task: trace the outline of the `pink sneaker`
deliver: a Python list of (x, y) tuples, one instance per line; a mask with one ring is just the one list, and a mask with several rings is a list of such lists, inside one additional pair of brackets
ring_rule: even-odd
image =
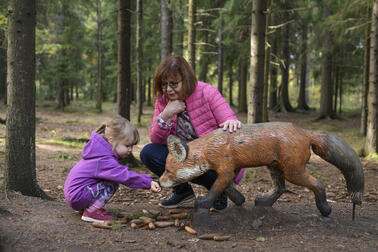
[(91, 213), (86, 210), (88, 209), (85, 209), (83, 214), (81, 218), (82, 220), (90, 222), (97, 222), (102, 223), (107, 220), (112, 220), (112, 216), (108, 215), (103, 209), (98, 209)]

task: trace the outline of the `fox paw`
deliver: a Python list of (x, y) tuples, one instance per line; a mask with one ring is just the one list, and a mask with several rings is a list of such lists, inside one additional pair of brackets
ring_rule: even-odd
[(275, 202), (275, 199), (271, 197), (261, 196), (257, 196), (255, 199), (255, 206), (271, 207)]
[(317, 207), (321, 214), (325, 217), (326, 217), (330, 214), (332, 210), (330, 206), (329, 207), (328, 203), (323, 201), (324, 202), (316, 202)]
[(207, 209), (207, 211), (211, 207), (213, 202), (211, 202), (208, 198), (204, 197), (198, 197), (197, 199), (196, 197), (195, 203), (195, 207), (196, 211), (198, 209)]

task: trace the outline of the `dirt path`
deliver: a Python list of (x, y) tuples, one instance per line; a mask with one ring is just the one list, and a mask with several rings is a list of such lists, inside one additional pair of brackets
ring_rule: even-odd
[[(194, 216), (193, 227), (198, 231), (197, 235), (189, 234), (179, 227), (157, 228), (153, 230), (143, 228), (131, 229), (130, 223), (113, 225), (113, 229), (109, 230), (95, 228), (80, 220), (80, 214), (69, 208), (64, 201), (62, 190), (64, 181), (71, 167), (80, 159), (81, 147), (73, 145), (88, 137), (90, 132), (100, 123), (115, 114), (112, 108), (102, 115), (77, 112), (72, 114), (58, 113), (48, 109), (38, 109), (37, 140), (37, 173), (38, 183), (45, 192), (57, 200), (45, 201), (38, 198), (27, 197), (14, 192), (0, 191), (0, 251), (178, 251), (367, 251), (378, 251), (378, 163), (370, 161), (363, 161), (366, 182), (364, 204), (356, 209), (356, 220), (351, 222), (352, 206), (347, 194), (344, 179), (338, 170), (316, 156), (312, 156), (307, 167), (312, 174), (327, 184), (327, 196), (332, 209), (330, 218), (321, 217), (315, 205), (313, 193), (306, 189), (288, 183), (288, 188), (292, 193), (285, 193), (272, 208), (254, 208), (253, 199), (270, 188), (270, 178), (265, 168), (249, 169), (238, 188), (245, 196), (247, 200), (245, 206), (237, 207), (231, 203), (228, 209), (221, 213), (214, 213), (205, 217), (194, 214), (191, 205), (184, 209), (190, 216)], [(152, 194), (145, 190), (132, 189), (122, 186), (106, 209), (116, 218), (121, 214), (126, 215), (157, 214), (168, 215), (167, 211), (158, 207), (157, 202), (169, 194), (171, 190), (165, 189), (159, 194)], [(279, 113), (273, 120), (292, 121), (306, 126), (308, 115), (292, 114), (288, 118)], [(2, 183), (4, 161), (4, 144), (5, 128), (0, 125), (0, 183)], [(199, 235), (212, 232), (230, 236), (229, 241), (198, 240)], [(134, 149), (135, 157), (148, 141), (148, 128), (146, 122), (144, 126), (139, 127), (142, 138), (141, 143)], [(358, 127), (358, 117), (338, 122), (324, 122), (347, 128)], [(197, 197), (206, 193), (202, 187), (194, 186)], [(147, 109), (144, 121), (149, 122), (152, 111)], [(0, 117), (4, 117), (4, 108), (0, 108)], [(143, 168), (137, 172), (151, 174)], [(189, 225), (190, 218), (180, 221)], [(73, 143), (66, 139), (77, 139)], [(199, 223), (194, 220), (204, 220)]]

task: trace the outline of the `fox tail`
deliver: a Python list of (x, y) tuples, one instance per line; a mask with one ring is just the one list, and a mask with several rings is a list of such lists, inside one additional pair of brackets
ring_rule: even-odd
[(310, 133), (312, 150), (323, 159), (337, 167), (342, 173), (346, 181), (347, 189), (353, 203), (360, 205), (363, 199), (364, 185), (364, 175), (362, 165), (359, 158), (354, 150), (340, 137), (336, 135), (329, 133), (323, 132), (307, 131)]

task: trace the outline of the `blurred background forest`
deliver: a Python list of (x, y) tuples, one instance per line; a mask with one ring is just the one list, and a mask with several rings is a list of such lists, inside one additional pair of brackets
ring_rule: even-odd
[[(283, 81), (287, 81), (290, 106), (285, 106), (284, 109), (297, 108), (301, 82), (305, 83), (306, 103), (312, 108), (319, 108), (322, 77), (323, 56), (326, 50), (332, 58), (328, 71), (332, 73), (334, 111), (357, 111), (361, 110), (364, 72), (364, 53), (371, 16), (371, 1), (364, 0), (330, 1), (306, 0), (286, 1), (271, 1), (269, 26), (267, 30), (267, 45), (270, 49), (270, 83), (268, 107), (277, 109), (277, 104), (280, 97), (280, 88)], [(37, 5), (36, 44), (36, 97), (38, 102), (55, 103), (58, 108), (64, 108), (74, 100), (97, 101), (99, 81), (102, 85), (101, 94), (103, 101), (116, 101), (117, 89), (117, 1), (111, 0), (83, 1), (60, 0), (56, 1), (38, 0)], [(249, 72), (252, 1), (248, 0), (212, 1), (197, 1), (194, 21), (195, 37), (195, 69), (198, 79), (218, 87), (228, 102), (239, 111), (247, 111), (247, 101)], [(143, 98), (145, 105), (153, 104), (153, 94), (151, 88), (154, 71), (165, 53), (183, 55), (188, 59), (188, 1), (180, 0), (145, 1), (141, 8), (143, 24), (140, 30), (142, 54), (139, 59), (142, 76)], [(5, 101), (6, 91), (7, 2), (3, 0), (0, 4), (0, 97)], [(130, 1), (130, 57), (132, 101), (136, 103), (137, 65), (136, 35), (137, 25), (136, 1)], [(324, 39), (327, 35), (331, 37), (329, 48), (324, 48)], [(288, 70), (288, 80), (283, 76)], [(166, 25), (167, 29), (163, 30), (161, 25)], [(97, 64), (101, 56), (101, 65)]]
[[(174, 54), (183, 55), (196, 72), (198, 80), (212, 84), (220, 91), (235, 111), (247, 115), (243, 123), (255, 123), (269, 121), (269, 114), (280, 112), (300, 112), (315, 109), (318, 113), (313, 119), (335, 119), (361, 114), (360, 136), (366, 136), (364, 155), (377, 153), (377, 98), (378, 2), (367, 0), (279, 0), (273, 1), (253, 0), (162, 0), (158, 1), (100, 0), (93, 1), (75, 0), (34, 0), (26, 2), (18, 0), (0, 1), (0, 99), (7, 107), (7, 118), (1, 118), (2, 123), (6, 123), (6, 181), (8, 188), (16, 189), (23, 184), (15, 178), (14, 188), (10, 184), (12, 171), (16, 174), (29, 170), (32, 174), (23, 178), (35, 177), (35, 115), (34, 104), (52, 107), (59, 111), (66, 111), (80, 104), (89, 104), (98, 112), (103, 112), (104, 102), (117, 104), (118, 113), (140, 126), (144, 108), (150, 108), (154, 105), (153, 78), (155, 69), (164, 58)], [(31, 169), (17, 170), (27, 166)]]

